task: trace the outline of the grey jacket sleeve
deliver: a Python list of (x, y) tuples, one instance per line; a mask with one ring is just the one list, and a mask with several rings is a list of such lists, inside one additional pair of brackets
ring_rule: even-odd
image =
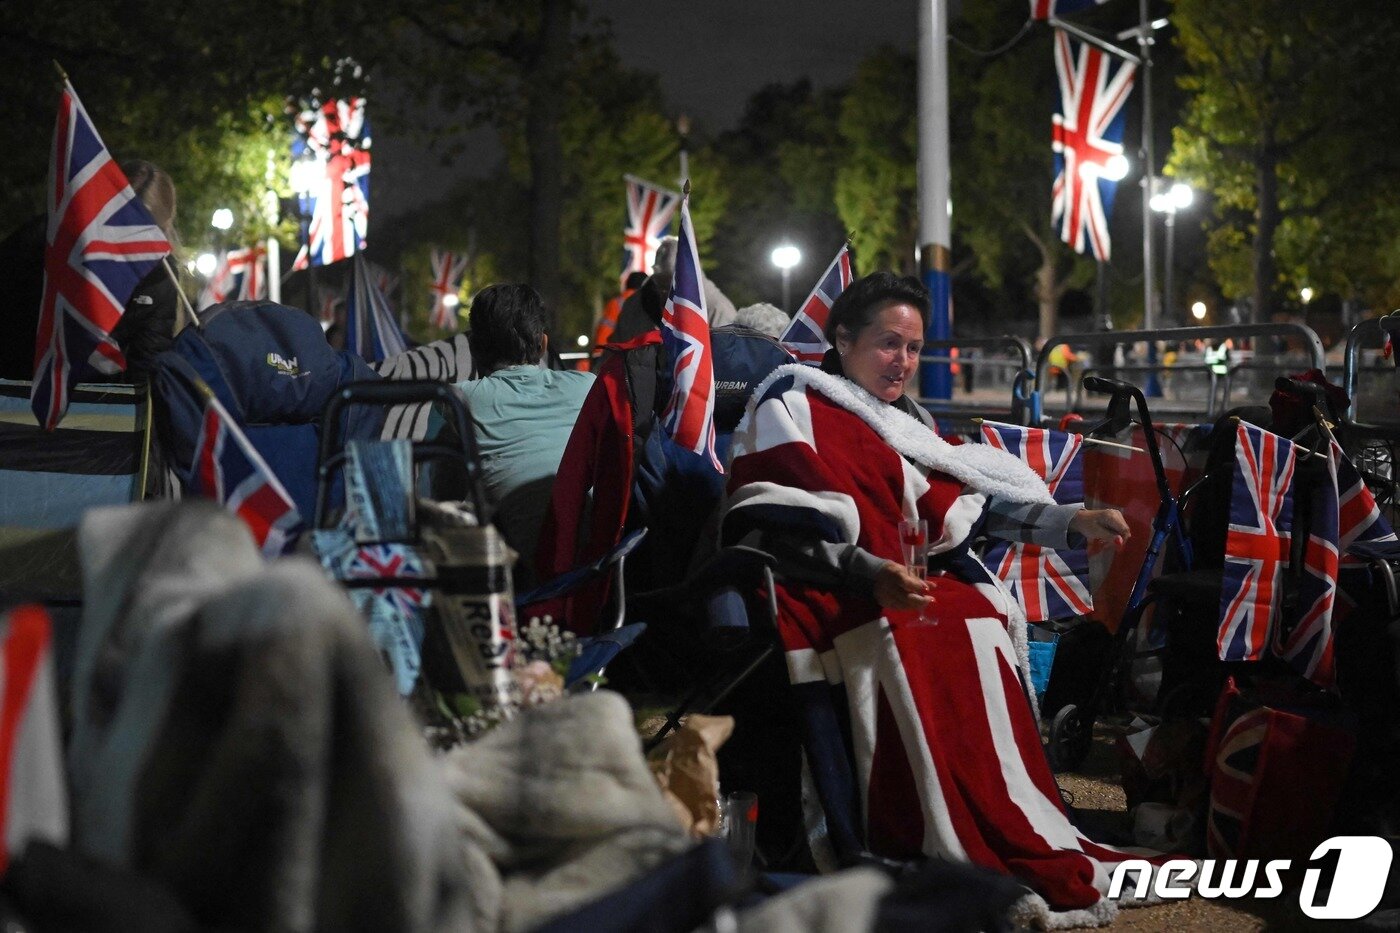
[(1070, 531), (1069, 523), (1084, 506), (1080, 503), (1063, 505), (1057, 504), (1015, 503), (991, 497), (987, 504), (987, 519), (984, 531), (989, 536), (1012, 542), (1029, 543), (1053, 549), (1084, 547), (1086, 542), (1082, 535)]
[(823, 589), (844, 591), (868, 596), (873, 592), (876, 573), (887, 562), (854, 544), (836, 544), (776, 530), (748, 535), (743, 542), (772, 554), (777, 560), (777, 571), (782, 577)]

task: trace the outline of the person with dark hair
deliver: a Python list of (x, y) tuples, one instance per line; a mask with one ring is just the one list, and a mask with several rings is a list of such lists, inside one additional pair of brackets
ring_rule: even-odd
[(490, 285), (475, 296), (470, 309), (468, 338), (471, 354), (481, 378), (457, 383), (469, 406), (482, 459), (483, 478), (498, 530), (517, 553), (528, 556), (518, 567), (519, 585), (528, 586), (533, 582), (533, 556), (555, 475), (578, 414), (595, 377), (590, 373), (549, 369), (540, 364), (548, 349), (545, 308), (537, 291), (525, 284)]
[[(1022, 917), (1070, 908), (1109, 911), (1106, 863), (1126, 857), (1091, 843), (1071, 825), (1042, 750), (1029, 685), (1026, 619), (1016, 600), (968, 549), (975, 532), (1051, 548), (1127, 538), (1129, 528), (1119, 512), (1055, 504), (1044, 481), (1021, 460), (989, 444), (952, 444), (938, 437), (928, 414), (910, 395), (929, 315), (929, 294), (917, 279), (878, 272), (853, 282), (833, 303), (824, 332), (832, 347), (820, 366), (782, 365), (755, 389), (734, 438), (721, 531), (722, 545), (751, 544), (777, 556), (780, 639), (806, 712), (808, 760), (838, 856), (855, 857), (863, 850), (888, 858), (957, 858), (1019, 877), (1031, 890)], [(854, 746), (841, 750), (842, 733)]]

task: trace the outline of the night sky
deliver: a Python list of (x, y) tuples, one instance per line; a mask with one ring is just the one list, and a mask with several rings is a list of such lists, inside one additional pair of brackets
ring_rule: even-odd
[[(735, 126), (749, 97), (767, 83), (789, 83), (808, 76), (818, 87), (838, 86), (851, 78), (858, 63), (875, 48), (886, 44), (912, 51), (917, 43), (917, 3), (910, 0), (869, 0), (856, 4), (827, 0), (707, 0), (687, 3), (661, 0), (587, 0), (591, 15), (611, 20), (615, 46), (625, 66), (658, 74), (669, 110), (690, 115), (696, 132), (710, 137)], [(443, 168), (435, 156), (414, 140), (376, 129), (373, 204), (379, 217), (395, 217), (436, 198), (439, 191), (461, 177), (485, 173), (500, 159), (501, 151), (491, 131), (480, 131), (470, 140), (474, 155)]]

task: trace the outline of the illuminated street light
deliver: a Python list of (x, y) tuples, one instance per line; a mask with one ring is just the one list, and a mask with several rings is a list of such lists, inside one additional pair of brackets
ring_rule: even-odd
[(199, 255), (195, 261), (196, 270), (201, 275), (207, 278), (213, 274), (217, 268), (218, 262), (217, 257), (212, 253), (205, 252)]
[(588, 345), (589, 339), (586, 335), (579, 335), (576, 342), (579, 347), (585, 347)]
[(232, 227), (234, 220), (233, 212), (227, 208), (219, 208), (212, 214), (211, 224), (214, 228), (223, 231), (227, 231)]
[(796, 246), (789, 244), (783, 244), (773, 249), (770, 257), (773, 264), (782, 271), (782, 307), (784, 311), (788, 311), (790, 302), (789, 297), (790, 276), (791, 270), (801, 262), (801, 252)]
[(1169, 315), (1174, 307), (1174, 238), (1175, 216), (1178, 211), (1188, 208), (1194, 202), (1194, 191), (1190, 186), (1178, 181), (1168, 186), (1166, 178), (1155, 178), (1152, 187), (1153, 193), (1149, 202), (1151, 210), (1165, 215), (1166, 240), (1165, 265), (1163, 284), (1163, 313)]
[(456, 293), (450, 293), (443, 296), (441, 300), (444, 307), (450, 308), (454, 308), (458, 306), (460, 302), (460, 299)]
[(1204, 302), (1197, 301), (1192, 304), (1191, 309), (1192, 316), (1198, 321), (1204, 320), (1208, 309)]
[(1301, 298), (1304, 303), (1310, 303), (1314, 295), (1314, 290), (1310, 287), (1304, 286), (1299, 293)]

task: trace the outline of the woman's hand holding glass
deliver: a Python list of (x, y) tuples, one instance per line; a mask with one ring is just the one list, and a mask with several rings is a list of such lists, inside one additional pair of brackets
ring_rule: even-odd
[(876, 576), (875, 597), (882, 607), (917, 611), (919, 622), (932, 623), (924, 613), (932, 600), (928, 595), (927, 576), (927, 562), (929, 545), (927, 520), (902, 520), (898, 527), (903, 563), (887, 562)]

